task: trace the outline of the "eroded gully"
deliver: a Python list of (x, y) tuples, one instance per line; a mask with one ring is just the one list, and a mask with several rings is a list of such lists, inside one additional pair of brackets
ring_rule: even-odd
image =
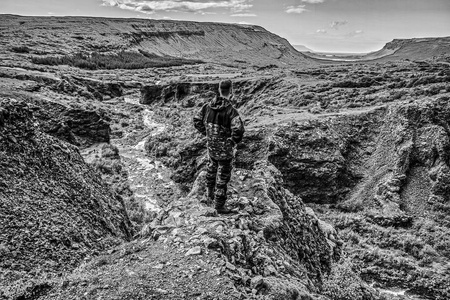
[[(144, 127), (143, 131), (135, 132), (126, 132), (122, 138), (112, 140), (111, 143), (118, 147), (122, 162), (128, 173), (128, 182), (136, 200), (142, 201), (146, 210), (157, 213), (172, 197), (181, 196), (181, 192), (170, 178), (171, 171), (155, 158), (146, 154), (145, 148), (145, 144), (149, 137), (163, 133), (165, 129), (165, 124), (157, 123), (154, 119), (154, 112), (145, 107), (141, 112), (141, 116)], [(141, 106), (137, 98), (125, 98), (125, 102), (134, 105)]]

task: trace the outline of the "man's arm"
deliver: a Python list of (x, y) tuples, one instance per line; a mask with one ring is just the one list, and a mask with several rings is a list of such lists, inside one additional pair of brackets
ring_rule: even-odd
[(233, 115), (232, 113), (231, 126), (231, 140), (232, 140), (234, 144), (238, 144), (242, 139), (245, 131), (243, 123), (236, 109), (235, 109)]
[(204, 116), (207, 104), (205, 104), (197, 113), (194, 117), (193, 120), (194, 126), (202, 135), (206, 135), (206, 130), (203, 119), (204, 119)]

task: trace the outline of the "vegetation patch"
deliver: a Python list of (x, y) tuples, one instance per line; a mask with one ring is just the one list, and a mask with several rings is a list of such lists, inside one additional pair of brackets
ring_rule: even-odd
[(16, 47), (12, 47), (11, 50), (12, 51), (16, 53), (30, 53), (31, 51), (31, 49), (29, 47), (25, 46), (14, 46)]
[(73, 55), (38, 57), (32, 57), (32, 62), (36, 64), (51, 65), (67, 65), (84, 69), (94, 70), (101, 69), (136, 69), (153, 68), (168, 67), (203, 63), (202, 61), (179, 58), (168, 56), (160, 56), (143, 51), (137, 52), (132, 52), (122, 51), (116, 54), (104, 54), (96, 52), (90, 53), (84, 53), (80, 52)]

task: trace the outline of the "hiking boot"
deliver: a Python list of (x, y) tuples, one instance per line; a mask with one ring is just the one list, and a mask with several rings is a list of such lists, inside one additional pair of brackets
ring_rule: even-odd
[(225, 206), (226, 198), (226, 189), (221, 188), (217, 188), (215, 192), (215, 207), (216, 211), (220, 214), (229, 214), (233, 212), (231, 210), (226, 208)]
[(218, 214), (229, 214), (233, 213), (233, 211), (229, 209), (224, 206), (220, 206), (222, 207), (216, 207), (216, 210)]
[(214, 187), (207, 187), (207, 192), (206, 199), (207, 197), (206, 203), (208, 206), (212, 206), (212, 205), (214, 201)]

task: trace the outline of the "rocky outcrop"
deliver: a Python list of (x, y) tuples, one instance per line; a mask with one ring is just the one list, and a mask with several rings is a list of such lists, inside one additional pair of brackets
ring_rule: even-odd
[(63, 105), (52, 102), (38, 100), (35, 104), (39, 104), (39, 108), (34, 114), (39, 122), (42, 131), (74, 145), (84, 147), (94, 144), (94, 143), (109, 142), (111, 129), (109, 123), (109, 118), (104, 112), (93, 109), (87, 109), (83, 107), (67, 107)]
[[(304, 122), (281, 127), (274, 135), (269, 158), (283, 174), (286, 182), (285, 186), (310, 202), (335, 204), (340, 210), (318, 215), (337, 226), (346, 237), (348, 251), (353, 262), (362, 265), (361, 276), (368, 281), (373, 280), (388, 285), (403, 286), (412, 293), (419, 293), (435, 299), (444, 299), (448, 297), (449, 286), (446, 282), (447, 275), (441, 271), (443, 267), (440, 262), (448, 259), (448, 252), (444, 249), (448, 242), (447, 237), (442, 240), (438, 236), (448, 231), (450, 221), (448, 216), (449, 172), (448, 156), (449, 138), (449, 98), (445, 96), (436, 96), (400, 103), (354, 116), (344, 116)], [(405, 259), (394, 263), (399, 252)], [(371, 242), (365, 243), (364, 238), (369, 236)], [(368, 243), (377, 250), (368, 250)], [(429, 280), (427, 274), (433, 274), (433, 280)], [(342, 212), (358, 212), (359, 216), (352, 213), (347, 214)], [(316, 209), (321, 205), (312, 205)]]
[(283, 174), (288, 189), (302, 197), (305, 202), (323, 203), (336, 203), (346, 199), (347, 195), (364, 176), (363, 171), (363, 166), (372, 148), (376, 143), (375, 138), (377, 134), (379, 125), (382, 121), (385, 110), (381, 108), (363, 114), (352, 116), (341, 116), (295, 122), (277, 128), (268, 144), (268, 160), (274, 164)]
[[(180, 103), (183, 108), (190, 108), (195, 106), (199, 106), (213, 99), (218, 93), (218, 88), (220, 80), (215, 79), (207, 82), (191, 82), (191, 81), (172, 83), (146, 85), (141, 87), (140, 103), (150, 105), (167, 103), (172, 102)], [(248, 109), (252, 109), (260, 99), (268, 98), (273, 88), (278, 82), (277, 76), (273, 77), (266, 77), (247, 79), (239, 79), (233, 80), (233, 95), (232, 102), (237, 108), (248, 105)]]
[(23, 101), (1, 98), (0, 103), (0, 243), (1, 258), (0, 265), (2, 270), (0, 292), (0, 296), (13, 295), (17, 290), (17, 286), (12, 290), (14, 286), (9, 284), (19, 279), (24, 280), (45, 272), (49, 273), (66, 270), (75, 267), (85, 257), (99, 252), (112, 245), (123, 242), (131, 237), (129, 220), (121, 199), (116, 197), (101, 180), (100, 175), (94, 172), (83, 160), (77, 148), (39, 131), (32, 114), (32, 107)]
[[(33, 115), (39, 127), (39, 130), (71, 144), (84, 148), (95, 143), (110, 142), (110, 119), (106, 112), (92, 106), (88, 108), (86, 105), (73, 103), (68, 105), (62, 101), (50, 101), (46, 98), (37, 96), (32, 93), (24, 92), (10, 92), (8, 93), (16, 99), (20, 99), (25, 101), (32, 106)], [(6, 96), (6, 93), (0, 93), (0, 95)]]
[(196, 105), (196, 98), (201, 97), (207, 99), (213, 98), (217, 93), (218, 87), (218, 83), (208, 83), (200, 82), (202, 83), (188, 82), (179, 82), (174, 84), (164, 84), (146, 85), (141, 88), (141, 94), (140, 103), (150, 105), (156, 103), (166, 103), (172, 101), (178, 101), (185, 107), (192, 107)]
[(148, 227), (144, 228), (141, 234), (167, 243), (185, 247), (195, 247), (216, 250), (226, 257), (226, 270), (238, 285), (242, 286), (244, 291), (266, 295), (271, 299), (297, 299), (317, 292), (324, 277), (331, 269), (331, 263), (339, 258), (342, 243), (332, 227), (324, 222), (319, 220), (311, 209), (306, 209), (301, 200), (282, 187), (281, 174), (271, 165), (263, 161), (258, 161), (252, 170), (238, 169), (234, 174), (230, 183), (228, 205), (236, 210), (236, 214), (229, 216), (218, 216), (215, 210), (201, 203), (206, 197), (205, 173), (201, 172), (187, 197), (169, 204)]

